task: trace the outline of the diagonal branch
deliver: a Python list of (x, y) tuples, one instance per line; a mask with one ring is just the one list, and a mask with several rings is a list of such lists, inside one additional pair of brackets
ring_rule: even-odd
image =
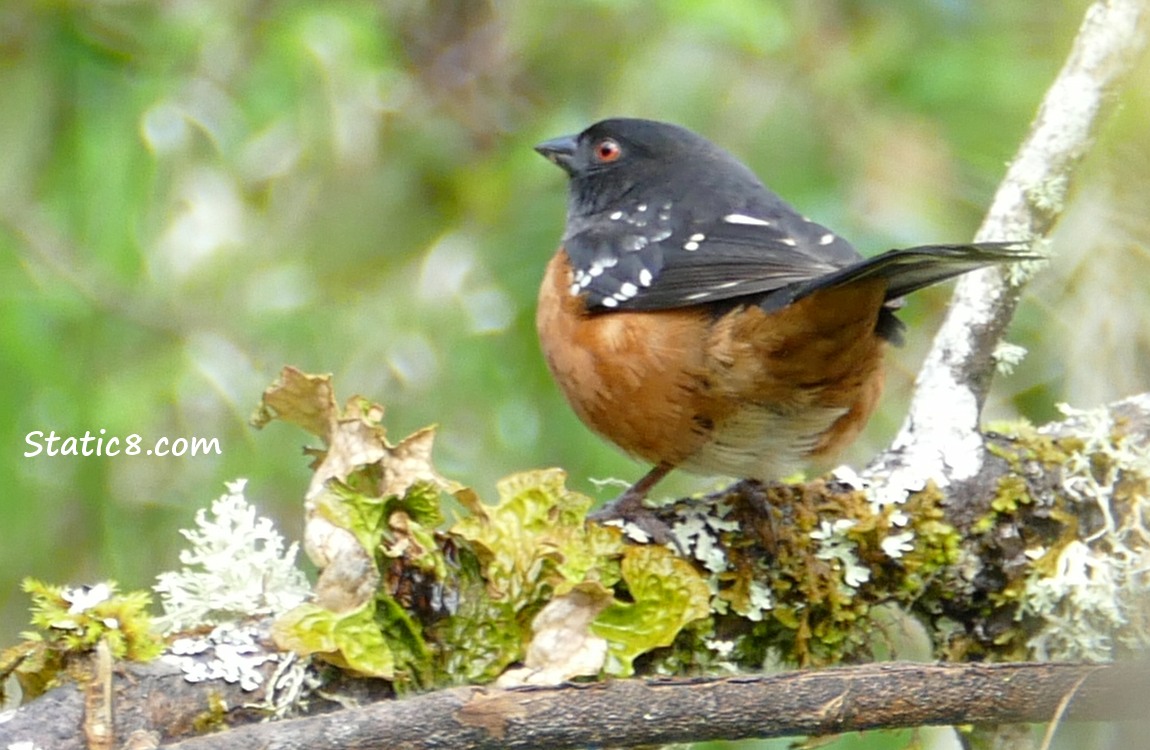
[[(1045, 239), (1062, 213), (1077, 165), (1091, 144), (1119, 90), (1144, 50), (1150, 19), (1150, 4), (1145, 0), (1098, 0), (1088, 10), (1068, 59), (1043, 100), (1029, 134), (1013, 160), (976, 237), (979, 241), (1028, 238)], [(959, 281), (949, 312), (919, 375), (906, 419), (889, 452), (881, 457), (872, 471), (892, 470), (894, 483), (906, 488), (919, 487), (924, 479), (961, 481), (978, 473), (985, 453), (976, 427), (995, 367), (996, 350), (1017, 303), (1022, 288), (997, 267), (966, 275)]]

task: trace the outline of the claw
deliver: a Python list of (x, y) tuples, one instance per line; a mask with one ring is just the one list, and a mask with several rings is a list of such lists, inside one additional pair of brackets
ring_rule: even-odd
[(652, 510), (644, 505), (644, 501), (651, 488), (673, 468), (667, 464), (658, 464), (648, 473), (614, 500), (588, 515), (588, 519), (601, 523), (617, 521), (633, 525), (657, 544), (672, 544), (680, 553), (684, 552), (669, 525)]

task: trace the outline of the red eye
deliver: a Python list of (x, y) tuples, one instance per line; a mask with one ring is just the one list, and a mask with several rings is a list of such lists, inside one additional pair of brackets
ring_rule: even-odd
[(601, 163), (609, 163), (618, 159), (622, 155), (622, 150), (619, 144), (613, 139), (606, 138), (595, 144), (595, 159)]

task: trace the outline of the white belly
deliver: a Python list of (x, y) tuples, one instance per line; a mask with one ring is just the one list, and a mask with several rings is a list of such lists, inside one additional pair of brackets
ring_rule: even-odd
[(748, 405), (716, 428), (710, 439), (681, 465), (684, 470), (701, 474), (717, 474), (768, 481), (787, 476), (807, 464), (821, 437), (848, 410), (843, 408), (802, 408), (799, 413), (782, 414), (776, 409)]

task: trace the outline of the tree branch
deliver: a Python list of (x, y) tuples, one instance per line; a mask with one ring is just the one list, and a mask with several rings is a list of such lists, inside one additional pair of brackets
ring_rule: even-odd
[[(1030, 131), (1011, 164), (976, 238), (980, 240), (1046, 239), (1064, 208), (1076, 166), (1089, 148), (1111, 104), (1145, 48), (1150, 18), (1150, 4), (1143, 0), (1099, 0), (1089, 8), (1066, 63), (1047, 92)], [(890, 482), (907, 489), (919, 488), (927, 478), (942, 483), (965, 480), (977, 474), (985, 455), (976, 427), (995, 367), (995, 352), (1020, 296), (1021, 284), (1011, 283), (1003, 269), (993, 268), (965, 275), (958, 284), (946, 318), (918, 376), (908, 414), (889, 451), (877, 459), (871, 470), (877, 474), (890, 474)]]
[[(869, 728), (981, 722), (1047, 721), (1079, 680), (1085, 680), (1069, 705), (1067, 719), (1113, 720), (1138, 716), (1150, 685), (1150, 667), (1066, 664), (884, 665), (760, 676), (654, 681), (617, 681), (528, 690), (457, 688), (400, 700), (386, 700), (391, 683), (377, 679), (326, 683), (321, 693), (346, 705), (373, 705), (297, 721), (253, 725), (173, 745), (183, 750), (205, 747), (329, 748), (400, 747), (561, 747), (844, 732)], [(1025, 552), (1038, 532), (1063, 541), (1069, 528), (1081, 539), (1096, 534), (1098, 508), (1084, 503), (1080, 518), (1049, 511), (1043, 489), (1061, 482), (1062, 467), (1054, 463), (1045, 474), (1024, 461), (1012, 473), (1039, 488), (1032, 503), (1019, 502), (1015, 512), (991, 511), (997, 479), (966, 484), (964, 489), (983, 493), (961, 497), (948, 508), (964, 548), (954, 569), (941, 569), (905, 606), (928, 623), (942, 616), (950, 622), (950, 636), (931, 631), (938, 648), (967, 658), (1006, 642), (1025, 645), (1029, 636), (1057, 626), (1035, 615), (1018, 618), (1017, 602), (1002, 594), (1015, 582), (1029, 579), (1032, 569)], [(168, 743), (202, 733), (205, 728), (244, 725), (267, 715), (276, 699), (220, 680), (189, 684), (177, 667), (163, 663), (119, 666), (113, 681), (112, 701), (117, 742), (134, 733), (153, 733)], [(0, 748), (24, 740), (55, 750), (83, 748), (86, 696), (103, 693), (103, 684), (56, 688), (0, 723)], [(1042, 428), (1039, 435), (1089, 442), (1081, 436), (1101, 433), (1143, 452), (1150, 443), (1150, 393), (1113, 404), (1101, 428), (1096, 413), (1077, 415)], [(895, 577), (898, 564), (883, 565), (885, 581), (872, 580), (851, 594), (855, 602), (897, 601), (905, 582)], [(731, 627), (746, 626), (738, 617), (715, 618), (716, 637), (733, 638)], [(778, 538), (772, 576), (795, 557)], [(826, 504), (847, 504), (853, 489), (827, 487)], [(313, 694), (306, 712), (330, 711), (338, 705)], [(273, 662), (262, 667), (264, 692), (271, 692)], [(823, 605), (807, 601), (812, 629), (822, 627), (812, 613)], [(759, 524), (749, 518), (741, 535), (753, 538)], [(971, 530), (988, 517), (996, 519), (993, 527)], [(993, 442), (1009, 452), (1010, 441), (995, 435)], [(809, 502), (814, 489), (780, 487), (802, 493)], [(754, 505), (750, 497), (731, 500), (733, 505)], [(861, 618), (849, 625), (860, 632), (868, 627)], [(1113, 633), (1098, 633), (1093, 638), (1119, 640)], [(756, 547), (746, 553), (752, 557), (768, 554)], [(1085, 464), (1107, 462), (1086, 457)]]
[(631, 746), (685, 741), (704, 737), (729, 740), (804, 735), (823, 735), (870, 729), (970, 723), (1048, 722), (1071, 693), (1067, 714), (1071, 719), (1109, 721), (1142, 717), (1145, 709), (1143, 697), (1150, 688), (1150, 665), (1011, 664), (944, 665), (940, 664), (883, 664), (774, 675), (668, 680), (630, 680), (507, 690), (474, 687), (458, 688), (398, 701), (384, 702), (335, 714), (237, 729), (226, 734), (201, 737), (166, 746), (170, 750), (239, 750), (257, 746), (267, 750), (380, 748), (478, 750), (536, 747), (559, 748)]

